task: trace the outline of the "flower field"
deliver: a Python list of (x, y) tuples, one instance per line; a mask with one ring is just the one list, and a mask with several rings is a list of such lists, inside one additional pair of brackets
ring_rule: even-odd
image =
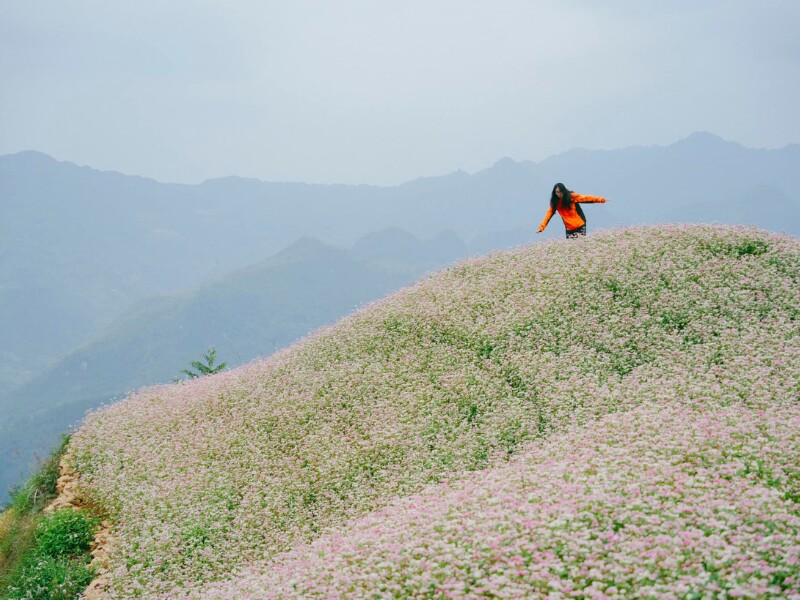
[(599, 420), (592, 428), (577, 428), (527, 452), (507, 466), (489, 470), (449, 485), (437, 486), (360, 520), (348, 532), (328, 535), (281, 558), (268, 569), (244, 574), (231, 582), (206, 588), (197, 598), (327, 597), (554, 598), (600, 598), (637, 596), (646, 598), (783, 597), (800, 586), (800, 410), (796, 407), (761, 411), (736, 406), (709, 412), (678, 405), (664, 409), (649, 405)]
[(72, 438), (71, 448), (88, 494), (112, 516), (118, 535), (110, 597), (515, 597), (789, 597), (800, 585), (800, 245), (796, 239), (741, 227), (663, 226), (600, 232), (582, 240), (546, 242), (457, 264), (367, 307), (271, 357), (219, 375), (143, 391), (92, 415)]

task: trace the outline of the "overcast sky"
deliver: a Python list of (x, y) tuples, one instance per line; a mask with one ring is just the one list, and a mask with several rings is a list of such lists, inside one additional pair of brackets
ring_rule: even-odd
[(194, 183), (216, 176), (237, 175), (272, 180), (390, 184), (461, 169), (471, 172), (490, 166), (501, 157), (536, 160), (576, 147), (609, 149), (633, 145), (666, 145), (702, 129), (751, 147), (779, 147), (800, 141), (800, 0), (739, 0), (618, 0), (606, 1), (556, 0), (248, 1), (174, 0), (0, 0), (0, 155), (32, 148), (75, 163), (168, 181)]

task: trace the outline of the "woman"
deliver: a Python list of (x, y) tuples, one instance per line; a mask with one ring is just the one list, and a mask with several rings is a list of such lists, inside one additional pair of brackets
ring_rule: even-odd
[(561, 217), (565, 226), (567, 239), (586, 235), (586, 218), (578, 203), (605, 203), (606, 199), (602, 197), (583, 195), (567, 190), (563, 183), (557, 183), (554, 187), (551, 195), (550, 206), (538, 229), (538, 233), (543, 232), (556, 210)]

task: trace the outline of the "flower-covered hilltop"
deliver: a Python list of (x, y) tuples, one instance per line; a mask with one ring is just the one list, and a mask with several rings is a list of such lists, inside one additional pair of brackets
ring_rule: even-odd
[(667, 226), (601, 232), (582, 240), (548, 242), (461, 263), (367, 307), (270, 358), (227, 373), (144, 391), (93, 415), (72, 438), (71, 449), (86, 492), (112, 516), (119, 539), (114, 548), (109, 596), (282, 597), (591, 597), (790, 596), (800, 585), (800, 336), (800, 241), (743, 227)]

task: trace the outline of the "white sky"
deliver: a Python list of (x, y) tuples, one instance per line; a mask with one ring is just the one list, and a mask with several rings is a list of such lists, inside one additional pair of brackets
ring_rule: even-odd
[(63, 160), (169, 181), (195, 183), (211, 177), (238, 175), (270, 180), (394, 184), (421, 176), (484, 169), (502, 157), (538, 160), (574, 147), (604, 148), (671, 143), (701, 129), (751, 147), (779, 147), (800, 141), (800, 0), (638, 0), (492, 0), (313, 1), (109, 0), (0, 0), (0, 155), (33, 148)]

